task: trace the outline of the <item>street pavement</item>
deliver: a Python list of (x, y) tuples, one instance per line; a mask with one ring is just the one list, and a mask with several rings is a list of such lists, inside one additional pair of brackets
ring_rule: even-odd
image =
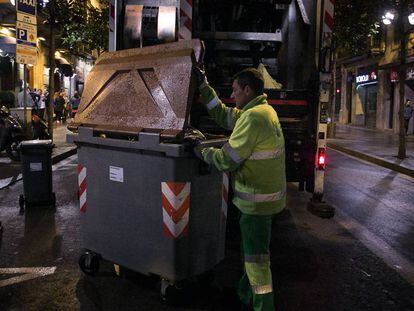
[(398, 153), (399, 139), (398, 135), (387, 131), (374, 130), (348, 125), (336, 124), (336, 133), (334, 138), (328, 139), (328, 147), (334, 149), (364, 160), (387, 168), (409, 176), (414, 177), (414, 135), (410, 135), (406, 136), (406, 159), (401, 159), (397, 158)]
[[(17, 203), (18, 194), (22, 192), (22, 183), (17, 183), (1, 191), (0, 202), (0, 217), (4, 223), (4, 231), (0, 243), (0, 301), (2, 310), (141, 310), (145, 311), (172, 310), (235, 310), (226, 304), (224, 293), (227, 289), (235, 286), (242, 271), (237, 213), (234, 207), (229, 208), (227, 229), (225, 258), (213, 270), (215, 279), (211, 285), (193, 280), (184, 288), (182, 301), (176, 307), (163, 303), (159, 296), (159, 278), (145, 276), (127, 270), (118, 277), (114, 272), (114, 267), (110, 262), (102, 261), (100, 271), (94, 278), (81, 273), (77, 263), (82, 245), (79, 205), (76, 193), (77, 187), (77, 156), (75, 155), (53, 166), (54, 190), (57, 196), (56, 211), (45, 210), (18, 215)], [(409, 311), (414, 309), (414, 288), (397, 270), (353, 235), (347, 227), (358, 228), (355, 222), (344, 222), (344, 218), (320, 219), (305, 211), (310, 194), (297, 191), (297, 185), (288, 184), (288, 208), (275, 218), (272, 232), (271, 253), (271, 263), (277, 310), (318, 311), (368, 311), (372, 310)], [(353, 190), (343, 191), (343, 187), (351, 183), (360, 190), (373, 192), (390, 187), (398, 189), (406, 183), (406, 187), (412, 187), (413, 180), (398, 173), (387, 185), (380, 182), (390, 174), (386, 169), (377, 169), (374, 165), (360, 162), (358, 167), (353, 164), (346, 167), (341, 166), (342, 156), (328, 154), (332, 160), (329, 177), (329, 193), (334, 199), (337, 208), (345, 210), (354, 194)], [(351, 203), (355, 209), (370, 211), (370, 215), (363, 215), (366, 221), (377, 219), (377, 227), (381, 228), (382, 214), (387, 208), (383, 206), (376, 208), (377, 203), (370, 198), (365, 205)], [(368, 173), (376, 187), (363, 190), (360, 185)], [(411, 249), (412, 236), (406, 236), (407, 252)], [(390, 219), (391, 231), (395, 228), (394, 223), (403, 219)], [(354, 173), (344, 177), (343, 170), (349, 171), (354, 166)], [(376, 201), (386, 202), (387, 196), (377, 196)], [(345, 197), (340, 200), (333, 196), (339, 192)], [(362, 200), (373, 193), (355, 199)], [(114, 208), (122, 210), (122, 203)], [(110, 219), (108, 226), (117, 219)]]
[[(279, 310), (354, 310), (414, 310), (413, 265), (413, 239), (410, 190), (414, 186), (411, 178), (377, 166), (360, 162), (329, 150), (326, 193), (327, 202), (335, 204), (337, 216), (330, 220), (320, 219), (307, 212), (305, 207), (309, 198), (309, 193), (297, 192), (296, 185), (288, 184), (288, 209), (277, 217), (274, 224), (271, 251), (276, 303)], [(0, 238), (0, 310), (11, 310), (234, 310), (223, 303), (223, 289), (234, 287), (242, 270), (240, 259), (240, 235), (237, 229), (237, 219), (234, 208), (229, 210), (228, 225), (226, 239), (226, 258), (214, 269), (215, 279), (212, 285), (193, 283), (186, 295), (187, 301), (178, 307), (168, 306), (159, 299), (159, 279), (140, 275), (129, 271), (122, 273), (120, 278), (115, 274), (112, 263), (103, 261), (98, 275), (94, 277), (85, 276), (80, 272), (77, 262), (81, 246), (79, 208), (77, 189), (76, 155), (69, 157), (74, 151), (75, 146), (66, 142), (66, 125), (58, 125), (55, 130), (54, 159), (61, 161), (53, 166), (53, 183), (57, 198), (56, 212), (27, 213), (23, 216), (18, 215), (18, 195), (23, 192), (22, 183), (14, 183), (0, 191), (0, 218), (3, 222), (4, 231)], [(344, 127), (343, 131), (339, 129), (335, 141), (330, 140), (329, 144), (344, 141), (349, 150), (353, 146), (359, 146), (369, 157), (376, 148), (368, 148), (376, 136), (379, 143), (383, 140), (389, 140), (383, 150), (389, 150), (391, 161), (393, 157), (391, 142), (396, 138), (384, 138), (386, 134), (364, 131), (365, 143), (358, 143), (355, 134), (359, 129)]]

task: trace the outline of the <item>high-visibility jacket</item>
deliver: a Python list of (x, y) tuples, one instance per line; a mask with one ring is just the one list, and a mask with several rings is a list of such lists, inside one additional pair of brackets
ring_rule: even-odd
[(232, 171), (234, 196), (233, 203), (244, 213), (254, 215), (269, 215), (278, 213), (285, 207), (286, 199), (286, 190), (284, 138), (277, 114), (267, 102), (265, 94), (255, 97), (243, 109), (231, 108), (227, 107), (220, 101), (215, 92), (208, 84), (203, 84), (200, 88), (201, 100), (206, 105), (210, 115), (215, 118), (216, 122), (222, 127), (233, 130), (228, 142), (221, 149), (215, 148), (205, 148), (202, 153), (204, 160), (222, 171)]

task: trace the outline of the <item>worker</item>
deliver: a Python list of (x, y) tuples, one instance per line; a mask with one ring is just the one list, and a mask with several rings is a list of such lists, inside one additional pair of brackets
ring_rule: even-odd
[(206, 106), (209, 113), (219, 125), (232, 131), (229, 141), (220, 149), (211, 147), (202, 149), (201, 154), (204, 161), (215, 166), (218, 170), (232, 172), (234, 194), (233, 203), (240, 211), (240, 217), (239, 222), (241, 233), (244, 262), (244, 273), (239, 283), (237, 294), (242, 304), (247, 306), (252, 302), (254, 310), (275, 310), (274, 303), (269, 247), (271, 235), (272, 216), (284, 210), (286, 199), (286, 188), (284, 138), (277, 114), (273, 108), (267, 103), (267, 97), (264, 93), (264, 79), (258, 70), (251, 68), (246, 69), (235, 75), (232, 87), (232, 93), (231, 98), (236, 102), (236, 108), (228, 108), (220, 101), (215, 92), (209, 85), (204, 72), (198, 67), (194, 67), (194, 71), (198, 84), (201, 100)]

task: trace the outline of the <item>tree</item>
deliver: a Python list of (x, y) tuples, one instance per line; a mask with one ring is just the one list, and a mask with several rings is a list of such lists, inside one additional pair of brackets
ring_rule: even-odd
[(98, 0), (101, 6), (100, 9), (95, 8), (86, 0), (50, 0), (44, 9), (39, 12), (45, 19), (45, 23), (49, 25), (49, 39), (50, 43), (49, 52), (49, 62), (50, 66), (49, 75), (49, 91), (48, 124), (51, 136), (53, 139), (53, 117), (52, 98), (55, 90), (54, 85), (55, 59), (55, 50), (61, 48), (66, 48), (76, 55), (86, 50), (91, 54), (93, 50), (97, 50), (98, 55), (107, 48), (108, 26), (108, 0)]
[(66, 48), (74, 54), (78, 54), (84, 51), (91, 51), (96, 50), (99, 56), (104, 50), (107, 50), (109, 29), (108, 24), (108, 0), (100, 0), (100, 8), (95, 8), (89, 3), (83, 0), (69, 0), (69, 8), (70, 12), (67, 23), (63, 26), (61, 38), (62, 40), (62, 47)]
[(86, 34), (85, 36), (85, 40), (89, 46), (90, 49), (95, 49), (99, 55), (104, 51), (108, 49), (109, 25), (109, 0), (100, 0), (100, 9), (94, 8), (96, 7), (89, 6), (88, 11), (88, 21), (87, 26), (85, 30)]
[(336, 47), (354, 55), (358, 55), (366, 52), (367, 48), (367, 40), (369, 37), (378, 33), (380, 29), (381, 16), (386, 8), (392, 0), (366, 0), (362, 1), (358, 0), (343, 0), (335, 2), (335, 11), (334, 38)]

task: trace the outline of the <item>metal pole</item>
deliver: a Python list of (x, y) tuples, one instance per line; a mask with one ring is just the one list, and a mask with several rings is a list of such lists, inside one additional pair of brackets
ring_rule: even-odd
[(26, 73), (27, 66), (28, 65), (24, 64), (23, 75), (23, 104), (24, 110), (23, 119), (23, 127), (26, 132), (27, 129), (27, 82), (27, 71)]
[(400, 35), (400, 64), (399, 77), (399, 106), (399, 142), (398, 159), (406, 159), (406, 137), (404, 117), (405, 99), (405, 90), (406, 72), (405, 68), (406, 58), (406, 34), (404, 24), (404, 15), (407, 11), (407, 1), (405, 0), (400, 3), (398, 15), (398, 32)]
[(15, 78), (15, 74), (14, 72), (15, 68), (14, 63), (15, 65), (14, 60), (11, 56), (10, 58), (10, 60), (12, 67), (12, 88), (14, 92), (16, 87)]
[(49, 101), (47, 109), (48, 113), (48, 126), (51, 139), (53, 140), (53, 111), (54, 111), (53, 107), (54, 85), (55, 58), (55, 40), (54, 35), (55, 13), (54, 15), (55, 9), (55, 1), (51, 0), (49, 3), (50, 9), (50, 21), (49, 38), (50, 42), (49, 51), (49, 68), (50, 66), (49, 75)]

